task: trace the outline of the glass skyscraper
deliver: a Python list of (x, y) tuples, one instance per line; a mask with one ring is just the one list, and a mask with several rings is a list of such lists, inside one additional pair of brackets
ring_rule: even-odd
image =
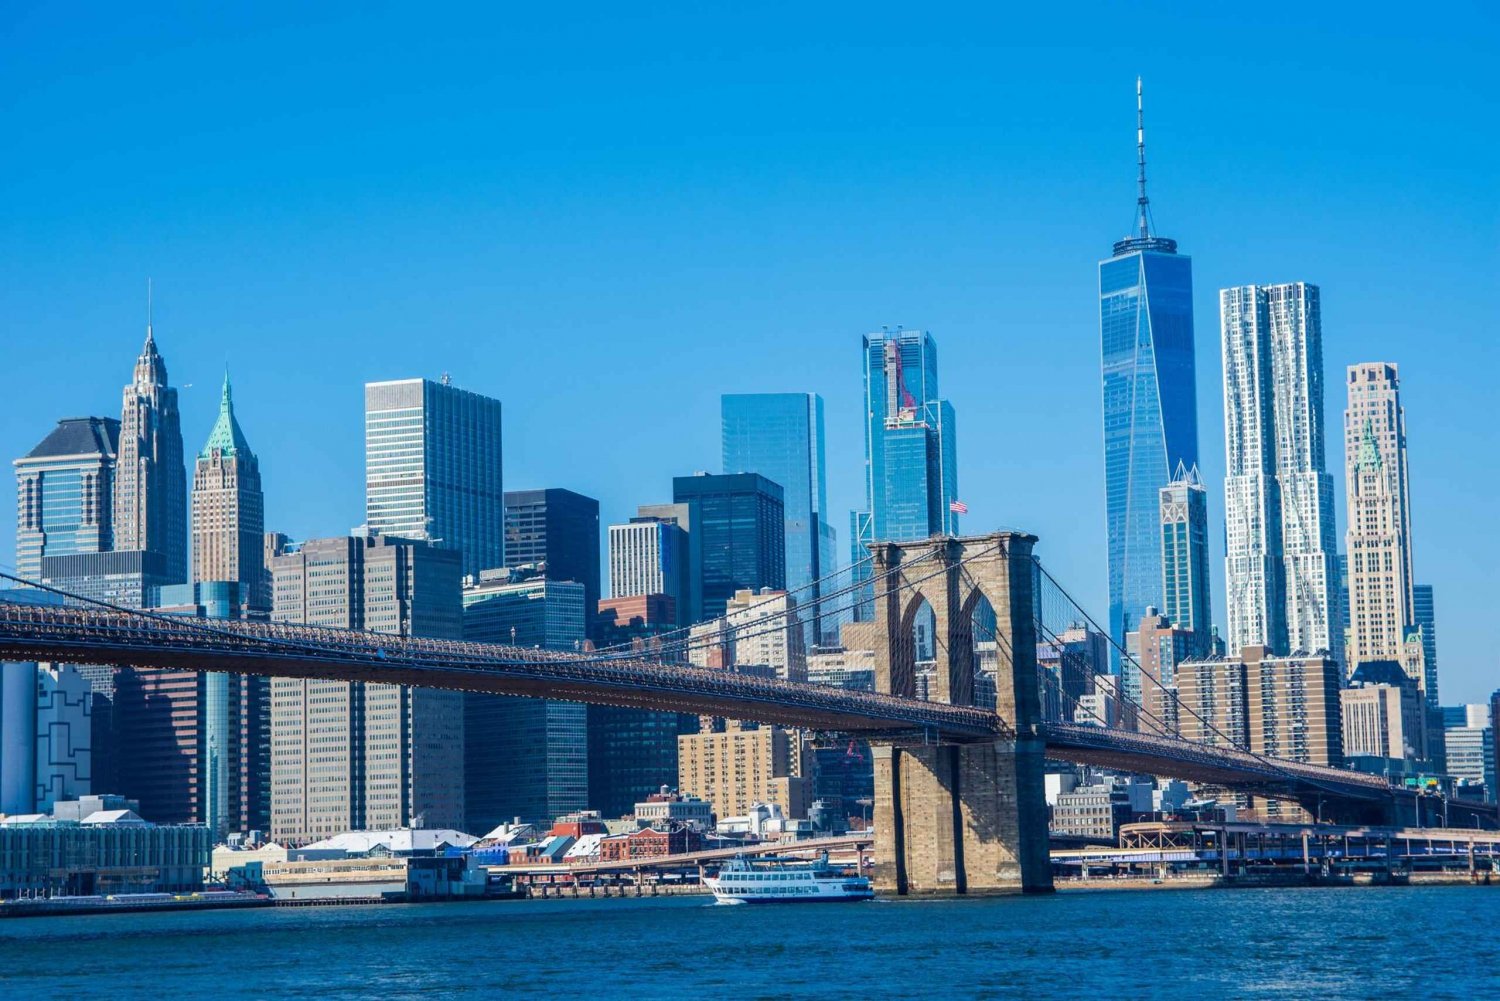
[(476, 576), (482, 570), (504, 567), (505, 505), (502, 482), (501, 401), (425, 379), (366, 383), (366, 526), (369, 533), (431, 542), (462, 553), (462, 574)]
[[(795, 592), (834, 571), (834, 530), (827, 520), (823, 400), (817, 394), (781, 393), (777, 394), (725, 394), (721, 401), (724, 473), (759, 473), (782, 487), (785, 513), (786, 588)], [(798, 595), (799, 604), (807, 605), (818, 597), (815, 589)]]
[(786, 572), (784, 496), (782, 487), (758, 473), (675, 477), (673, 481), (674, 504), (687, 505), (692, 532), (701, 538), (697, 549), (701, 565), (698, 600), (692, 603), (706, 619), (723, 615), (729, 600), (740, 590), (784, 589)]
[(18, 513), (15, 562), (17, 575), (36, 582), (42, 578), (42, 557), (103, 552), (113, 549), (113, 508), (112, 489), (120, 424), (111, 418), (65, 418), (27, 455), (15, 461), (18, 492)]
[(1209, 653), (1212, 636), (1207, 508), (1207, 494), (1196, 469), (1186, 470), (1179, 468), (1172, 482), (1160, 491), (1161, 532), (1164, 602), (1161, 611), (1175, 628), (1192, 631), (1192, 651), (1197, 657)]
[(1109, 589), (1109, 629), (1119, 647), (1147, 606), (1163, 608), (1159, 494), (1179, 465), (1190, 470), (1198, 463), (1191, 258), (1178, 254), (1176, 241), (1152, 234), (1149, 204), (1145, 194), (1144, 146), (1138, 85), (1138, 233), (1114, 243), (1112, 257), (1099, 263), (1099, 277)]
[(506, 528), (505, 551), (507, 565), (513, 567), (546, 563), (546, 578), (556, 581), (575, 581), (583, 585), (585, 623), (590, 623), (598, 611), (601, 567), (599, 502), (595, 499), (560, 487), (505, 492)]

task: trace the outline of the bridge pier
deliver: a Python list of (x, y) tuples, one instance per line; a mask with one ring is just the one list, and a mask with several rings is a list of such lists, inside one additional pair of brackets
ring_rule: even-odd
[(961, 894), (995, 892), (1048, 892), (1053, 890), (1043, 772), (1044, 751), (1036, 677), (1031, 550), (1035, 538), (1011, 532), (988, 536), (872, 546), (877, 587), (876, 689), (896, 695), (915, 697), (913, 621), (922, 600), (932, 608), (938, 641), (932, 699), (958, 705), (973, 705), (973, 620), (981, 596), (993, 607), (999, 662), (997, 711), (1016, 731), (1013, 738), (967, 743), (944, 743), (938, 734), (932, 743), (910, 746), (877, 743), (872, 747), (875, 773), (873, 880), (878, 890), (900, 894)]

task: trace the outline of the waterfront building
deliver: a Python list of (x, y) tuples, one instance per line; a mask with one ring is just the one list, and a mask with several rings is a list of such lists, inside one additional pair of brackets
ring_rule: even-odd
[[(1348, 687), (1340, 692), (1343, 749), (1346, 761), (1362, 770), (1374, 771), (1377, 764), (1381, 770), (1412, 771), (1425, 752), (1425, 706), (1417, 684), (1391, 661), (1363, 663), (1356, 671)], [(1375, 759), (1369, 765), (1357, 759)]]
[(1175, 628), (1190, 632), (1193, 653), (1201, 657), (1209, 652), (1212, 624), (1207, 505), (1207, 493), (1195, 468), (1187, 469), (1179, 466), (1172, 482), (1160, 490), (1161, 544), (1164, 604), (1160, 610)]
[(42, 557), (107, 551), (113, 548), (113, 488), (120, 424), (112, 418), (85, 417), (64, 419), (24, 457), (14, 460), (18, 492), (18, 510), (15, 565), (17, 575), (28, 580), (39, 581)]
[(1456, 780), (1470, 787), (1483, 787), (1486, 800), (1496, 802), (1496, 765), (1494, 732), (1491, 727), (1490, 706), (1482, 703), (1442, 707), (1443, 737), (1446, 759), (1446, 772)]
[(33, 662), (4, 662), (0, 664), (0, 815), (49, 812), (55, 802), (77, 798), (91, 792), (91, 688), (73, 665), (38, 664)]
[(1159, 492), (1171, 482), (1173, 470), (1195, 468), (1198, 454), (1191, 257), (1179, 254), (1176, 241), (1153, 233), (1145, 180), (1145, 155), (1141, 87), (1137, 80), (1137, 142), (1138, 162), (1136, 232), (1115, 243), (1111, 257), (1098, 263), (1099, 283), (1109, 590), (1109, 630), (1118, 650), (1146, 607), (1164, 608)]
[[(869, 545), (877, 541), (909, 541), (959, 533), (959, 515), (965, 508), (957, 496), (956, 421), (952, 404), (939, 397), (936, 341), (929, 332), (899, 328), (868, 334), (863, 339), (864, 396), (867, 418), (865, 429), (866, 509), (851, 513), (851, 561), (856, 581), (870, 578)], [(862, 594), (855, 608), (858, 619), (873, 619), (873, 593)]]
[(677, 787), (685, 794), (695, 794), (712, 804), (714, 814), (720, 818), (745, 815), (757, 803), (774, 804), (789, 818), (804, 818), (810, 802), (810, 766), (802, 733), (773, 726), (746, 729), (731, 720), (723, 732), (705, 732), (678, 736), (679, 764)]
[(365, 387), (366, 477), (366, 530), (372, 534), (427, 541), (460, 552), (464, 576), (505, 565), (505, 502), (502, 481), (502, 406), (498, 400), (452, 386), (445, 376), (442, 382), (419, 379), (367, 383)]
[[(537, 823), (588, 806), (588, 752), (587, 707), (580, 703), (476, 693), (464, 693), (465, 817), (471, 827), (484, 831), (515, 816)], [(559, 650), (577, 650), (586, 638), (585, 587), (581, 582), (554, 580), (517, 571), (485, 571), (463, 589), (463, 635), (466, 640)]]
[(250, 448), (234, 414), (229, 377), (226, 370), (221, 396), (219, 415), (195, 463), (191, 499), (192, 548), (191, 553), (191, 582), (237, 582), (247, 607), (269, 611), (270, 596), (266, 589), (264, 558), (265, 550), (264, 504), (258, 460)]
[(584, 608), (591, 618), (599, 603), (601, 570), (599, 502), (595, 499), (560, 487), (505, 492), (505, 557), (507, 566), (545, 565), (547, 579), (558, 581), (576, 581), (584, 586)]
[(148, 316), (147, 338), (134, 367), (132, 382), (124, 388), (113, 494), (113, 548), (120, 550), (143, 550), (162, 554), (165, 583), (187, 582), (188, 498), (177, 391), (169, 385), (165, 363), (156, 346)]
[(768, 588), (758, 591), (738, 590), (727, 604), (725, 623), (733, 638), (733, 663), (738, 668), (768, 666), (779, 680), (803, 682), (807, 680), (804, 620), (800, 617), (798, 600), (787, 592)]
[(1112, 782), (1104, 782), (1058, 793), (1051, 811), (1050, 832), (1055, 836), (1092, 839), (1110, 845), (1118, 843), (1119, 828), (1131, 820), (1132, 813), (1129, 801), (1124, 791)]
[(1439, 701), (1437, 635), (1435, 613), (1435, 596), (1433, 584), (1415, 584), (1413, 588), (1413, 601), (1414, 621), (1421, 634), (1425, 678), (1424, 693), (1430, 706), (1437, 706)]
[(639, 597), (649, 595), (662, 595), (671, 600), (678, 616), (677, 625), (687, 625), (693, 602), (688, 590), (690, 586), (688, 535), (684, 529), (671, 521), (648, 517), (636, 517), (626, 524), (608, 526), (610, 598)]
[[(158, 822), (173, 824), (205, 824), (219, 840), (233, 833), (267, 829), (270, 821), (270, 679), (259, 676), (185, 670), (125, 668), (116, 674), (113, 707), (115, 737), (122, 752), (116, 764), (114, 790), (140, 803), (143, 814)], [(245, 615), (247, 585), (239, 581), (218, 581), (160, 587), (153, 612), (209, 619), (235, 619)]]
[[(786, 568), (784, 586), (805, 606), (815, 609), (821, 591), (829, 585), (811, 586), (836, 570), (836, 531), (830, 520), (827, 502), (823, 399), (815, 393), (768, 393), (760, 394), (726, 394), (721, 399), (723, 473), (759, 473), (782, 487), (785, 519)], [(820, 623), (809, 618), (809, 635), (816, 640)]]
[(1339, 661), (1343, 654), (1332, 481), (1325, 469), (1324, 398), (1319, 290), (1316, 286), (1300, 283), (1223, 289), (1220, 294), (1226, 427), (1226, 569), (1230, 651), (1263, 644), (1278, 653), (1300, 652), (1325, 653)]
[(692, 533), (699, 537), (697, 548), (701, 568), (697, 591), (689, 601), (701, 616), (722, 616), (729, 600), (740, 590), (785, 589), (786, 555), (783, 492), (780, 486), (756, 472), (718, 475), (700, 474), (673, 478), (674, 504), (687, 505)]
[(117, 796), (90, 797), (75, 803), (56, 803), (51, 814), (19, 815), (0, 820), (0, 901), (26, 897), (107, 895), (131, 893), (191, 893), (200, 891), (211, 860), (212, 834), (205, 826), (160, 826), (142, 819)]
[[(273, 678), (272, 683), (272, 837), (283, 843), (302, 843), (353, 829), (401, 827), (419, 818), (428, 826), (463, 827), (464, 739), (462, 694), (414, 687), (337, 681)], [(444, 639), (462, 638), (462, 614), (459, 554), (421, 541), (366, 535), (308, 541), (273, 560), (273, 620)]]

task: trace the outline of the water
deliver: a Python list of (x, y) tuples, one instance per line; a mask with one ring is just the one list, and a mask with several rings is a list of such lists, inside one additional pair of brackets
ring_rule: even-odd
[(1041, 898), (887, 900), (851, 905), (717, 906), (701, 897), (276, 909), (0, 921), (0, 998), (190, 998), (214, 995), (368, 998), (548, 996), (710, 999), (892, 997), (984, 999), (1062, 995), (1092, 999), (1160, 997), (1253, 998), (1489, 997), (1500, 987), (1500, 889), (1464, 887), (1133, 891), (1070, 893)]

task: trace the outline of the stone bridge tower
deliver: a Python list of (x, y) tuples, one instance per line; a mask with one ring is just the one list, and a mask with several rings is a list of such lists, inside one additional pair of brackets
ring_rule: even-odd
[(1044, 782), (1034, 607), (1033, 535), (1003, 532), (978, 537), (934, 537), (921, 542), (872, 544), (876, 615), (876, 688), (880, 693), (916, 697), (915, 621), (924, 599), (934, 614), (935, 675), (927, 693), (932, 700), (959, 705), (974, 705), (974, 614), (984, 598), (994, 611), (998, 662), (996, 711), (1013, 733), (1001, 739), (970, 743), (949, 742), (938, 732), (919, 744), (877, 744), (873, 747), (875, 772), (875, 884), (884, 891), (902, 893), (1049, 892), (1052, 888)]

